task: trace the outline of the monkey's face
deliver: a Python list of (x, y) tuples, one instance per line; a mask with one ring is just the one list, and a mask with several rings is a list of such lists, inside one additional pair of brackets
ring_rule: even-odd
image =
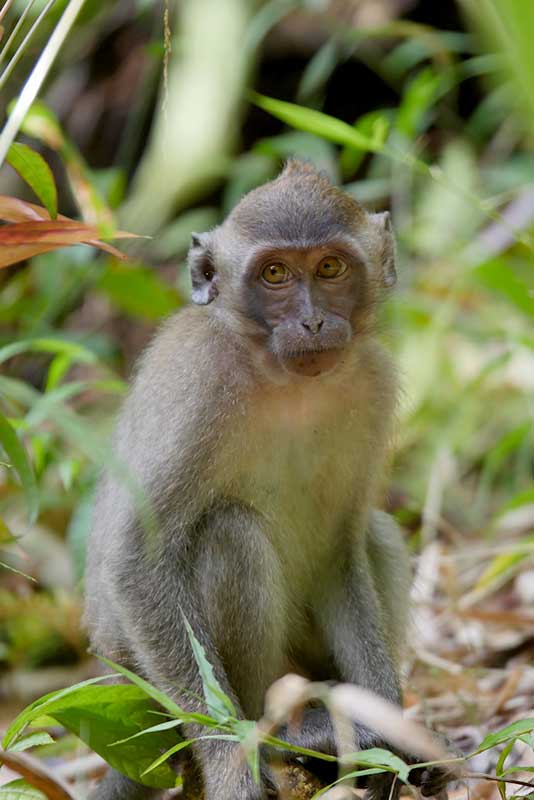
[(269, 249), (256, 252), (245, 270), (243, 293), (247, 313), (265, 333), (267, 350), (285, 371), (303, 376), (316, 377), (330, 371), (340, 364), (358, 326), (358, 315), (369, 305), (364, 263), (346, 243), (339, 242), (332, 245), (305, 248)]

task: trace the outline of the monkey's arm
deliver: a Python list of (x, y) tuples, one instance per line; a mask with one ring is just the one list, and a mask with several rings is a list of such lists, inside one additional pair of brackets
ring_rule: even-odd
[[(186, 617), (203, 648), (223, 691), (232, 699), (238, 717), (243, 714), (216, 647), (202, 592), (203, 549), (210, 532), (206, 525), (210, 504), (217, 502), (211, 491), (210, 469), (220, 417), (225, 413), (225, 396), (231, 393), (231, 387), (214, 382), (213, 375), (232, 375), (231, 367), (210, 370), (210, 360), (224, 358), (206, 321), (197, 326), (195, 311), (183, 313), (168, 324), (146, 355), (122, 413), (115, 440), (114, 458), (98, 495), (90, 544), (86, 585), (88, 620), (94, 649), (131, 667), (175, 699), (184, 710), (206, 712), (201, 681), (184, 623)], [(232, 744), (208, 739), (193, 746), (202, 762), (208, 800), (258, 800), (262, 795)], [(153, 518), (148, 528), (139, 514), (138, 486), (147, 495)], [(207, 733), (196, 726), (184, 726), (184, 735), (194, 737)], [(115, 471), (119, 461), (133, 481), (126, 481)], [(203, 356), (201, 361), (187, 343), (193, 340)], [(108, 800), (105, 793), (96, 796)]]

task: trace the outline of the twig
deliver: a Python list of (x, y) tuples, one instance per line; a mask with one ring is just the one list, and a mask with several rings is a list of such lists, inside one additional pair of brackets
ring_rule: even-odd
[(66, 784), (40, 761), (33, 757), (25, 753), (7, 751), (0, 749), (0, 762), (2, 762), (8, 767), (19, 774), (29, 783), (36, 788), (44, 793), (49, 800), (76, 800), (75, 796), (72, 794)]
[(462, 780), (484, 780), (498, 782), (508, 783), (525, 787), (532, 789), (534, 786), (534, 782), (527, 782), (512, 778), (500, 777), (491, 775), (484, 773), (469, 773), (461, 775)]

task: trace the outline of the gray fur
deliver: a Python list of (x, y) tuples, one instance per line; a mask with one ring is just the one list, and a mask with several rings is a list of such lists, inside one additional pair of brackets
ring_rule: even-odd
[[(396, 380), (390, 360), (374, 340), (370, 323), (358, 325), (361, 314), (372, 315), (372, 302), (354, 312), (353, 335), (336, 370), (314, 379), (287, 374), (266, 358), (266, 332), (242, 311), (240, 281), (252, 236), (282, 236), (285, 242), (309, 236), (321, 217), (320, 236), (342, 233), (358, 239), (373, 271), (381, 272), (377, 227), (363, 209), (307, 168), (293, 164), (273, 183), (245, 198), (222, 228), (193, 241), (192, 265), (209, 245), (218, 284), (209, 304), (184, 310), (167, 322), (142, 358), (120, 417), (113, 443), (115, 458), (124, 463), (148, 496), (157, 528), (151, 534), (141, 522), (132, 493), (110, 468), (100, 486), (89, 547), (86, 586), (86, 615), (93, 649), (131, 667), (190, 710), (203, 709), (201, 683), (184, 627), (182, 613), (190, 622), (222, 686), (243, 716), (258, 718), (267, 686), (287, 671), (298, 669), (314, 679), (351, 681), (375, 691), (397, 704), (400, 700), (398, 665), (406, 630), (409, 577), (408, 558), (401, 532), (387, 515), (370, 510), (379, 499), (396, 395)], [(203, 770), (207, 800), (259, 800), (264, 797), (232, 744), (212, 741), (194, 748)], [(140, 800), (154, 793), (112, 773), (94, 793), (98, 800)], [(333, 748), (325, 715), (310, 711), (307, 744)], [(389, 797), (388, 779), (382, 779), (370, 791), (376, 800)], [(372, 732), (359, 731), (362, 747), (374, 743)], [(187, 726), (185, 736), (199, 734), (195, 726)]]

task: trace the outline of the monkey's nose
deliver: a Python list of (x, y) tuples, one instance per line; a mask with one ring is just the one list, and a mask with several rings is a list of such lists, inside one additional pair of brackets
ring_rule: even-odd
[(319, 319), (310, 319), (301, 322), (302, 326), (311, 333), (316, 334), (319, 332), (323, 324), (323, 320)]

